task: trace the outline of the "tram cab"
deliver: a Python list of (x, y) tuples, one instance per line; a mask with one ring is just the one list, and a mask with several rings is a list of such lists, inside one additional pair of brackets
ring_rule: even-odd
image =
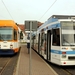
[[(38, 42), (38, 53), (44, 57), (47, 61), (54, 63), (58, 65), (75, 65), (75, 19), (72, 17), (75, 17), (75, 16), (66, 16), (54, 15), (50, 18), (49, 18), (47, 22), (42, 25), (42, 26), (38, 28), (37, 35), (38, 33), (38, 38), (40, 42)], [(41, 36), (43, 37), (43, 35), (44, 34), (44, 40), (42, 41), (43, 38), (42, 39)], [(42, 29), (44, 32), (43, 34), (42, 33)]]

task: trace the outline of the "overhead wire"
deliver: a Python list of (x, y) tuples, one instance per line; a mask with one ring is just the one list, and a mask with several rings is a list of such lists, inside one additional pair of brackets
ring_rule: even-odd
[(14, 20), (12, 16), (6, 6), (4, 2), (2, 1), (4, 0), (1, 0), (5, 7), (7, 11), (12, 19), (13, 20)]
[(55, 0), (52, 4), (42, 16), (39, 20), (48, 12), (51, 7), (55, 4), (57, 0)]
[[(48, 12), (51, 7), (55, 4), (57, 0), (55, 0), (52, 4), (42, 16), (39, 20)], [(12, 16), (6, 6), (3, 0), (1, 0), (9, 14), (12, 19), (14, 20)]]

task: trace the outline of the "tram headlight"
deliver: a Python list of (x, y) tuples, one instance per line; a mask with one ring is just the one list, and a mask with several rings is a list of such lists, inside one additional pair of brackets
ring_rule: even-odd
[(66, 52), (62, 52), (62, 58), (66, 58)]
[(14, 48), (13, 47), (12, 43), (10, 46), (10, 49)]

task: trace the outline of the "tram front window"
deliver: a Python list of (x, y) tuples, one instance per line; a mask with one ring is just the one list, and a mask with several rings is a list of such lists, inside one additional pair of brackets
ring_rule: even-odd
[(62, 45), (65, 46), (75, 46), (75, 34), (62, 34)]
[(62, 28), (62, 36), (61, 34), (62, 38), (61, 36), (62, 42), (62, 46), (75, 46), (75, 22), (71, 21), (66, 21), (64, 22), (65, 21), (61, 22)]
[(12, 39), (12, 35), (13, 31), (11, 27), (0, 27), (0, 40), (5, 41), (13, 40)]

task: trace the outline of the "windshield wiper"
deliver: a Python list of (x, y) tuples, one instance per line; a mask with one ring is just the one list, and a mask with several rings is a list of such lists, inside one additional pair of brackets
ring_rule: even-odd
[[(75, 45), (69, 43), (67, 40), (63, 39), (63, 40), (69, 44), (71, 46), (75, 46)], [(67, 46), (68, 46), (68, 45), (67, 44)]]
[(67, 40), (63, 39), (63, 40), (69, 44), (70, 45), (71, 45)]

